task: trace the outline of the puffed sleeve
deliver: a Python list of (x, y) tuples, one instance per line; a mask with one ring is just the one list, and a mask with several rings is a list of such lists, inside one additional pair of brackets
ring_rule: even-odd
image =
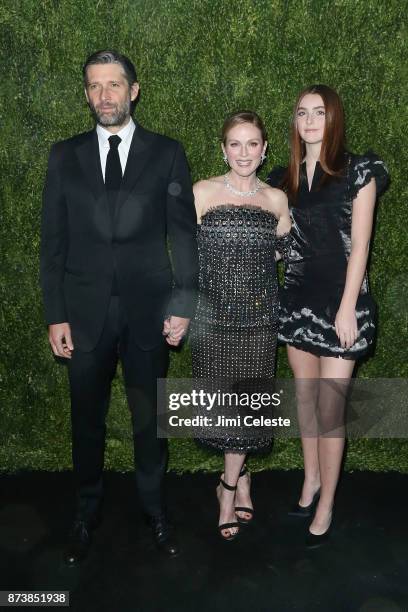
[(362, 187), (366, 186), (370, 182), (372, 178), (375, 178), (377, 196), (384, 192), (388, 185), (389, 179), (389, 173), (385, 164), (376, 154), (370, 151), (363, 155), (353, 155), (351, 160), (350, 183), (350, 189), (352, 198), (355, 198)]
[(268, 176), (266, 180), (267, 183), (272, 187), (277, 188), (281, 188), (281, 185), (285, 175), (287, 169), (285, 167), (281, 166), (275, 166), (271, 171)]

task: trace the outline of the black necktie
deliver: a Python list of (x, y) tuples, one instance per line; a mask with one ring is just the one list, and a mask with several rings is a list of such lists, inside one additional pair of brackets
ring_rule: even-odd
[(119, 156), (118, 147), (121, 141), (120, 137), (116, 135), (113, 135), (108, 138), (110, 147), (107, 157), (105, 173), (105, 185), (107, 192), (109, 202), (112, 221), (113, 221), (115, 214), (115, 206), (122, 179), (122, 170)]
[[(107, 193), (110, 211), (112, 227), (112, 232), (114, 229), (114, 223), (116, 208), (117, 197), (120, 189), (122, 178), (122, 172), (118, 149), (121, 139), (118, 135), (113, 135), (109, 137), (110, 149), (107, 156), (105, 172), (105, 185)], [(119, 295), (119, 290), (116, 269), (115, 267), (113, 276), (111, 292), (112, 295)]]

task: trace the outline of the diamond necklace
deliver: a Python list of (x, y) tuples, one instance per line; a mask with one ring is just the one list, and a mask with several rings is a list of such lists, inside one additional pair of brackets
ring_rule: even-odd
[(262, 185), (262, 183), (258, 177), (256, 177), (256, 185), (255, 189), (248, 191), (240, 191), (233, 187), (228, 180), (228, 174), (224, 174), (224, 183), (225, 187), (235, 195), (242, 197), (250, 197), (255, 195), (260, 189)]

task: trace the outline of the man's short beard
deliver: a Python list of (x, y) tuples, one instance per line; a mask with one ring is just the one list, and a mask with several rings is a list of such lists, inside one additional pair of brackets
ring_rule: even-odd
[(117, 105), (117, 113), (108, 114), (100, 113), (90, 102), (89, 105), (90, 109), (95, 121), (103, 127), (118, 126), (123, 125), (130, 115), (130, 99), (121, 105)]

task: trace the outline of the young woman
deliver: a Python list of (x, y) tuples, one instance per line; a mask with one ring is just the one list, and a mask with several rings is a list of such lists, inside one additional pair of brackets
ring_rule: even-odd
[(291, 250), (285, 269), (285, 282), (282, 290), (279, 339), (287, 344), (288, 358), (295, 377), (299, 419), (302, 437), (305, 477), (299, 502), (290, 514), (312, 518), (307, 539), (307, 546), (318, 546), (327, 539), (332, 518), (333, 503), (344, 450), (344, 412), (347, 389), (356, 360), (368, 353), (373, 343), (375, 328), (375, 307), (369, 291), (366, 269), (376, 198), (387, 182), (387, 169), (374, 153), (361, 156), (349, 153), (345, 146), (344, 112), (340, 98), (335, 91), (324, 85), (315, 85), (302, 90), (296, 102), (292, 123), (290, 160), (288, 168), (275, 168), (269, 176), (269, 184), (283, 189), (288, 195), (293, 225)]
[[(199, 299), (195, 318), (192, 323), (191, 338), (193, 377), (206, 379), (217, 388), (220, 379), (250, 385), (252, 390), (258, 385), (255, 379), (270, 380), (274, 378), (274, 360), (277, 338), (279, 308), (277, 296), (278, 290), (274, 250), (284, 251), (287, 244), (290, 221), (286, 195), (280, 190), (272, 188), (259, 180), (256, 173), (264, 158), (267, 145), (265, 129), (261, 118), (253, 111), (241, 111), (229, 116), (223, 126), (221, 148), (229, 170), (226, 174), (199, 181), (194, 187), (195, 201), (199, 223), (198, 243), (199, 251)], [(220, 504), (219, 527), (221, 537), (230, 542), (238, 534), (240, 524), (249, 523), (253, 516), (253, 507), (250, 495), (250, 477), (244, 465), (245, 453), (269, 446), (270, 436), (250, 437), (239, 427), (230, 427), (200, 437), (202, 442), (225, 453), (225, 468), (216, 492)]]

